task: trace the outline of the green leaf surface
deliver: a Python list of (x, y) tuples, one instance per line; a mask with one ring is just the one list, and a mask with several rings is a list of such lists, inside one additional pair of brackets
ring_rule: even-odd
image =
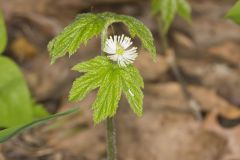
[(75, 53), (81, 44), (86, 44), (88, 40), (92, 39), (93, 37), (98, 35), (106, 29), (107, 27), (113, 23), (118, 23), (120, 22), (125, 24), (129, 29), (130, 33), (133, 37), (136, 36), (141, 40), (143, 48), (147, 49), (154, 58), (156, 54), (156, 50), (153, 42), (153, 38), (151, 33), (147, 27), (140, 21), (130, 16), (120, 15), (108, 12), (96, 14), (91, 13), (81, 14), (75, 19), (73, 23), (66, 27), (62, 33), (61, 33), (49, 43), (48, 48), (52, 62), (52, 63), (58, 58), (62, 57), (68, 53), (70, 56)]
[(72, 114), (77, 112), (78, 110), (79, 112), (79, 107), (75, 108), (68, 110), (64, 112), (57, 113), (53, 115), (48, 116), (41, 119), (40, 119), (27, 123), (12, 127), (5, 129), (0, 131), (0, 143), (2, 143), (6, 141), (16, 135), (21, 133), (26, 130), (41, 124), (46, 123), (54, 119), (64, 116)]
[(236, 2), (234, 6), (230, 9), (226, 16), (228, 18), (229, 18), (239, 24), (240, 24), (240, 0)]
[(3, 127), (9, 127), (28, 122), (32, 120), (33, 118), (32, 103), (28, 89), (25, 81), (18, 67), (14, 62), (9, 59), (4, 57), (0, 57), (0, 71), (1, 75), (0, 82), (0, 126)]
[(66, 27), (62, 33), (51, 41), (48, 46), (49, 52), (50, 50), (50, 55), (52, 59), (52, 63), (53, 62), (58, 58), (64, 56), (67, 52), (70, 55), (74, 54), (81, 44), (86, 44), (88, 40), (92, 38), (97, 35), (103, 30), (106, 23), (105, 19), (102, 18), (96, 14), (86, 13), (87, 14), (82, 14), (78, 16), (77, 17), (74, 21), (73, 23)]
[(4, 49), (5, 50), (7, 43), (7, 34), (5, 24), (3, 15), (1, 11), (0, 12), (0, 54), (3, 53)]
[(142, 109), (143, 101), (143, 94), (141, 90), (142, 87), (143, 89), (144, 82), (143, 84), (143, 80), (140, 74), (137, 69), (132, 66), (131, 66), (125, 70), (123, 70), (121, 71), (122, 85), (123, 91), (130, 105), (130, 106), (134, 113), (135, 113), (139, 116), (141, 116), (143, 112), (143, 107)]
[(118, 103), (121, 97), (121, 92), (122, 86), (119, 72), (120, 68), (119, 67), (115, 67), (117, 68), (114, 68), (106, 75), (104, 80), (100, 87), (99, 91), (98, 92), (97, 97), (92, 107), (94, 111), (93, 116), (94, 121), (95, 123), (99, 123), (100, 122), (108, 117), (111, 117), (115, 115), (118, 105)]
[(89, 92), (95, 89), (100, 86), (101, 83), (103, 82), (104, 78), (108, 73), (111, 69), (112, 66), (111, 63), (107, 57), (99, 56), (95, 58), (86, 62), (79, 63), (79, 64), (73, 67), (73, 69), (78, 71), (81, 72), (87, 72), (87, 73), (74, 81), (72, 88), (70, 92), (69, 99), (70, 101), (74, 101), (78, 100), (79, 101), (83, 99)]
[(39, 110), (43, 110), (42, 111), (41, 115), (45, 115), (48, 113), (43, 114), (44, 109), (40, 107), (38, 109), (33, 103), (27, 86), (23, 76), (17, 65), (11, 60), (8, 58), (2, 56), (1, 58), (0, 56), (0, 127), (10, 127), (25, 123), (31, 121), (35, 118), (34, 115), (37, 114), (39, 115)]
[(69, 99), (72, 100), (82, 100), (88, 93), (94, 89), (99, 88), (98, 94), (96, 99), (92, 106), (93, 112), (93, 117), (95, 124), (100, 122), (108, 117), (111, 117), (115, 115), (122, 92), (124, 92), (127, 98), (132, 109), (138, 116), (142, 115), (142, 107), (143, 95), (141, 90), (144, 86), (143, 80), (138, 70), (131, 65), (126, 66), (128, 67), (121, 68), (119, 65), (112, 62), (106, 57), (102, 56), (99, 56), (95, 58), (86, 62), (83, 62), (73, 67), (75, 70), (86, 73), (75, 81), (70, 92)]
[(191, 22), (191, 7), (187, 1), (185, 0), (177, 0), (177, 11), (179, 15), (189, 23)]
[(118, 21), (119, 21), (125, 24), (129, 29), (129, 31), (132, 37), (138, 36), (137, 37), (141, 40), (142, 46), (142, 47), (148, 50), (148, 51), (155, 60), (156, 56), (156, 49), (154, 45), (153, 37), (149, 29), (140, 21), (132, 17), (128, 16), (120, 15), (116, 15), (117, 22)]
[(191, 8), (187, 0), (152, 0), (152, 4), (151, 7), (152, 13), (156, 15), (159, 14), (161, 15), (162, 23), (163, 23), (163, 27), (162, 29), (164, 34), (166, 34), (168, 31), (173, 21), (176, 14), (177, 14), (189, 23), (191, 22)]
[(164, 33), (167, 33), (172, 22), (175, 16), (177, 9), (177, 4), (176, 0), (164, 0), (162, 1), (161, 10), (161, 15), (163, 23), (163, 29)]
[(162, 0), (152, 0), (151, 3), (151, 10), (152, 14), (158, 14), (161, 10), (161, 4)]
[(32, 107), (33, 105), (33, 113), (34, 121), (36, 119), (40, 119), (40, 118), (48, 116), (49, 114), (45, 109), (43, 105), (39, 104), (33, 103)]
[(111, 61), (106, 57), (102, 56), (99, 56), (95, 58), (86, 62), (83, 62), (76, 65), (72, 68), (73, 70), (81, 72), (93, 72), (99, 69), (99, 68), (106, 67), (110, 65), (111, 65)]

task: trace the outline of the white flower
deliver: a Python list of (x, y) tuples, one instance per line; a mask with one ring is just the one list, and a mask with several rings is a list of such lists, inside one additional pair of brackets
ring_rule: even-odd
[(107, 57), (112, 60), (117, 62), (121, 67), (125, 67), (129, 64), (132, 64), (138, 55), (137, 51), (137, 47), (134, 47), (130, 48), (130, 47), (132, 44), (131, 38), (128, 37), (123, 35), (119, 36), (115, 35), (114, 37), (110, 36), (111, 37), (107, 39), (105, 44), (104, 51), (105, 52), (110, 55)]

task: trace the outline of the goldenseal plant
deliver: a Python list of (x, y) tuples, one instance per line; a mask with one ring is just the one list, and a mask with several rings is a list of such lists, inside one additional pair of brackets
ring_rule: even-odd
[(120, 15), (108, 12), (95, 14), (89, 13), (81, 14), (55, 38), (50, 42), (48, 47), (50, 54), (53, 63), (59, 58), (67, 54), (72, 55), (77, 51), (81, 44), (87, 44), (87, 41), (98, 35), (101, 35), (101, 55), (94, 58), (88, 61), (77, 64), (72, 69), (79, 72), (84, 73), (81, 77), (77, 78), (73, 83), (69, 96), (69, 101), (81, 101), (92, 91), (98, 88), (97, 96), (92, 106), (94, 123), (97, 124), (106, 119), (107, 119), (107, 131), (108, 153), (108, 160), (116, 160), (116, 152), (114, 127), (113, 118), (117, 111), (119, 101), (122, 95), (125, 95), (129, 103), (132, 110), (137, 116), (141, 116), (143, 112), (143, 94), (141, 90), (144, 86), (143, 80), (137, 68), (133, 66), (134, 61), (138, 55), (137, 51), (137, 47), (132, 47), (133, 43), (130, 37), (123, 35), (115, 35), (108, 37), (108, 27), (114, 23), (124, 23), (128, 28), (132, 38), (137, 37), (140, 39), (143, 48), (147, 49), (154, 59), (156, 55), (156, 50), (154, 44), (152, 35), (148, 28), (140, 21), (130, 16)]

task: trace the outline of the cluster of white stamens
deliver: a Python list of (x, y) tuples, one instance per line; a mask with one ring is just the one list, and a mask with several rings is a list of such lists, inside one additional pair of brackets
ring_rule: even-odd
[(110, 55), (108, 57), (112, 60), (117, 62), (121, 67), (125, 67), (129, 64), (132, 64), (138, 55), (137, 51), (137, 47), (133, 47), (129, 49), (128, 49), (132, 44), (131, 38), (128, 37), (123, 35), (119, 36), (115, 35), (114, 37), (110, 36), (111, 37), (107, 39), (105, 44), (104, 51), (105, 52)]

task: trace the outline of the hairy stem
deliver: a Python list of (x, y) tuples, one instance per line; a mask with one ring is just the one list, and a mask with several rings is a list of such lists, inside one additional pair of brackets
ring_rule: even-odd
[(103, 52), (104, 48), (105, 42), (107, 38), (107, 31), (108, 27), (107, 25), (103, 31), (102, 30), (101, 37), (101, 55), (105, 54), (104, 53), (104, 50)]
[[(110, 160), (116, 160), (117, 158), (116, 140), (116, 135), (115, 131), (114, 118), (107, 118), (106, 122), (107, 124), (107, 159)], [(101, 55), (105, 54), (104, 53), (104, 48), (105, 42), (107, 38), (108, 28), (109, 25), (106, 25), (104, 30), (102, 31), (101, 36)]]
[(107, 152), (108, 156), (108, 160), (115, 160), (117, 159), (116, 154), (117, 156), (116, 149), (116, 135), (114, 123), (114, 119), (112, 118), (107, 118), (107, 140), (108, 148)]
[(163, 23), (160, 16), (157, 17), (157, 22), (160, 33), (160, 36), (162, 44), (163, 51), (166, 56), (167, 56), (168, 62), (175, 77), (177, 79), (181, 86), (182, 92), (186, 101), (187, 101), (189, 106), (193, 112), (197, 120), (201, 121), (202, 120), (202, 116), (200, 110), (201, 107), (200, 106), (197, 102), (192, 96), (192, 95), (187, 88), (187, 84), (185, 80), (179, 70), (176, 60), (176, 56), (174, 50), (170, 49), (166, 33), (164, 33), (163, 28)]

